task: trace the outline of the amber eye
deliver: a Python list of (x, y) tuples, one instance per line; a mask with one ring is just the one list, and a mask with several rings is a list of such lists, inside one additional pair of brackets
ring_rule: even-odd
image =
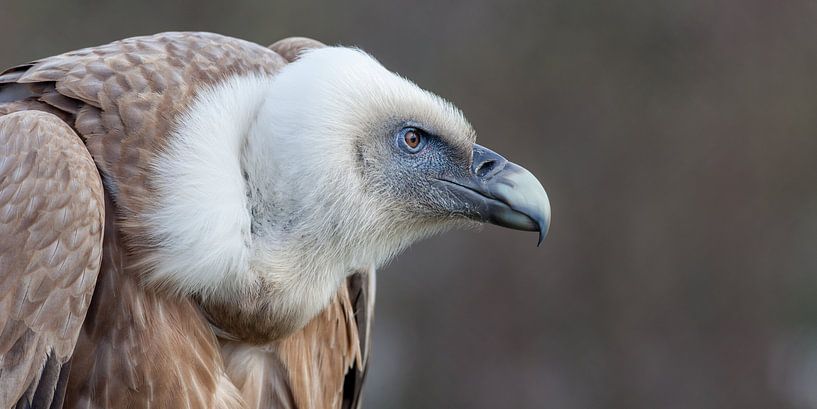
[(404, 128), (400, 134), (400, 138), (402, 139), (401, 144), (404, 149), (405, 150), (410, 153), (416, 153), (423, 149), (425, 139), (425, 135), (419, 130), (415, 128)]

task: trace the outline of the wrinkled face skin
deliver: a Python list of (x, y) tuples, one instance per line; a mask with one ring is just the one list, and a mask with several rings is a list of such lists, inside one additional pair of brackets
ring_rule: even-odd
[(382, 194), (388, 195), (393, 202), (415, 216), (423, 216), (432, 219), (449, 219), (460, 215), (452, 214), (452, 197), (434, 181), (450, 175), (465, 176), (471, 162), (472, 153), (468, 146), (454, 145), (435, 133), (430, 127), (413, 120), (394, 120), (374, 132), (374, 138), (366, 138), (367, 142), (363, 142), (361, 160), (363, 176), (368, 179), (369, 186), (379, 186)]
[(413, 119), (399, 119), (384, 122), (382, 126), (376, 127), (367, 138), (361, 138), (357, 147), (359, 164), (369, 186), (377, 186), (377, 193), (388, 197), (398, 212), (435, 223), (476, 221), (491, 223), (522, 230), (539, 231), (541, 241), (549, 226), (550, 208), (544, 189), (530, 173), (493, 152), (479, 145), (464, 141), (471, 139), (468, 135), (444, 135), (429, 125)]

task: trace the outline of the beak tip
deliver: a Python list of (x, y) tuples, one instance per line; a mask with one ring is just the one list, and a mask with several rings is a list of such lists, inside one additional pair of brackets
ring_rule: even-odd
[(537, 246), (539, 248), (547, 235), (549, 230), (549, 221), (540, 221), (539, 224), (539, 236)]

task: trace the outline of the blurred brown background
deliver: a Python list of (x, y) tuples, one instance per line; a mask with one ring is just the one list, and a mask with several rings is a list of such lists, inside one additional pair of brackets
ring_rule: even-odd
[(453, 233), (418, 244), (380, 273), (374, 355), (366, 392), (367, 408), (817, 408), (817, 79), (817, 2), (804, 0), (702, 0), (680, 1), (616, 0), (333, 2), (259, 0), (244, 2), (130, 0), (0, 1), (0, 66), (5, 66), (130, 36), (172, 30), (208, 30), (268, 44), (289, 35), (308, 35), (328, 43), (360, 46), (400, 73), (460, 105), (477, 129), (481, 142), (537, 173), (552, 197), (553, 223), (550, 238), (537, 250), (534, 235), (498, 229)]

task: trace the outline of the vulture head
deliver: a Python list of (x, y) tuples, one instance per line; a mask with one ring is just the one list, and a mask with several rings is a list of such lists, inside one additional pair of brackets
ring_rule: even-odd
[(272, 77), (260, 75), (233, 77), (199, 95), (177, 128), (174, 137), (154, 165), (159, 199), (144, 221), (158, 244), (148, 259), (152, 269), (146, 280), (175, 292), (198, 297), (215, 326), (234, 337), (261, 342), (278, 338), (301, 328), (328, 303), (348, 274), (379, 266), (417, 240), (451, 228), (485, 223), (538, 232), (540, 243), (549, 228), (550, 208), (545, 190), (530, 172), (475, 142), (475, 132), (459, 110), (450, 103), (391, 72), (361, 50), (329, 46), (305, 52)]

